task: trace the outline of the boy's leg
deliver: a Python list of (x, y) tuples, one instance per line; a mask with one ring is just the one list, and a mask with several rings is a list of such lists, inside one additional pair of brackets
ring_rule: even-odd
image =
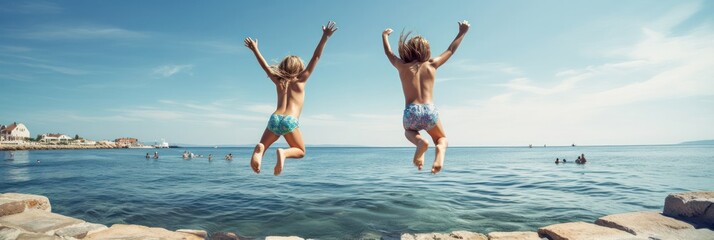
[(297, 128), (290, 133), (283, 135), (290, 148), (284, 149), (277, 148), (277, 160), (276, 165), (274, 171), (274, 175), (277, 176), (282, 172), (284, 164), (285, 158), (301, 158), (305, 156), (305, 148), (301, 133), (299, 128)]
[(420, 170), (422, 169), (424, 161), (424, 155), (428, 148), (428, 141), (420, 135), (418, 131), (409, 130), (405, 130), (405, 135), (407, 139), (411, 142), (416, 145), (416, 149), (413, 160), (413, 164)]
[(265, 150), (277, 140), (279, 139), (279, 136), (274, 134), (266, 128), (261, 138), (260, 143), (257, 144), (254, 150), (251, 160), (251, 167), (255, 173), (260, 173), (260, 167), (262, 158), (265, 153)]
[(442, 168), (446, 150), (448, 143), (440, 119), (436, 125), (436, 126), (426, 132), (432, 137), (435, 144), (435, 158), (434, 163), (432, 169), (432, 173), (435, 174), (439, 172)]

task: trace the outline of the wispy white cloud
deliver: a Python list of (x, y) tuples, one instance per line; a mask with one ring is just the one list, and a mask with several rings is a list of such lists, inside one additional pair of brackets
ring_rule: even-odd
[(132, 121), (155, 122), (165, 122), (191, 124), (204, 124), (208, 123), (221, 125), (222, 126), (228, 123), (235, 123), (236, 121), (245, 122), (251, 122), (258, 121), (262, 122), (266, 120), (264, 116), (255, 116), (247, 114), (231, 113), (225, 109), (219, 108), (210, 103), (187, 103), (171, 100), (158, 100), (162, 105), (152, 105), (136, 106), (129, 108), (119, 108), (107, 110), (117, 114), (94, 115), (81, 115), (73, 113), (63, 114), (74, 120), (89, 121), (104, 121), (111, 122)]
[(84, 75), (89, 73), (88, 71), (71, 68), (67, 67), (57, 66), (47, 64), (33, 63), (19, 63), (22, 65), (29, 67), (48, 70), (59, 73), (70, 75)]
[(189, 64), (187, 65), (165, 65), (154, 68), (152, 72), (152, 75), (160, 77), (168, 77), (172, 76), (181, 72), (184, 72), (192, 70), (194, 66)]
[(21, 2), (5, 2), (4, 4), (0, 4), (0, 12), (10, 13), (31, 14), (53, 14), (62, 12), (64, 9), (57, 4), (52, 2), (36, 1), (38, 2)]
[[(19, 53), (0, 52), (0, 55), (6, 56), (6, 57), (18, 59), (27, 60), (34, 62), (41, 63), (49, 63), (50, 61), (48, 60), (37, 58), (19, 54)], [(13, 63), (16, 63), (18, 61), (13, 61)]]
[(660, 31), (668, 31), (673, 28), (679, 25), (685, 21), (698, 12), (699, 12), (702, 7), (702, 3), (697, 1), (692, 2), (683, 2), (679, 4), (673, 8), (666, 14), (662, 16), (658, 19), (648, 24), (647, 28), (654, 29)]
[(189, 44), (195, 45), (203, 49), (209, 50), (212, 52), (224, 53), (229, 54), (234, 54), (243, 51), (245, 47), (238, 43), (234, 43), (216, 40), (207, 41), (191, 42)]
[(473, 60), (465, 59), (454, 61), (451, 65), (457, 69), (462, 71), (471, 72), (482, 72), (499, 73), (514, 76), (523, 75), (522, 71), (518, 68), (509, 64), (505, 63), (494, 62), (490, 63), (476, 63), (475, 64)]
[(0, 52), (13, 53), (17, 53), (28, 52), (32, 51), (32, 48), (20, 46), (4, 45), (5, 46), (0, 46)]
[(349, 115), (352, 117), (369, 120), (383, 121), (387, 121), (397, 119), (401, 119), (402, 116), (398, 114), (380, 114), (360, 113), (354, 113)]
[(624, 59), (598, 65), (588, 66), (581, 69), (570, 69), (557, 72), (554, 77), (559, 80), (557, 84), (549, 87), (538, 86), (535, 82), (525, 78), (518, 78), (501, 85), (511, 90), (534, 94), (545, 95), (577, 90), (578, 96), (570, 98), (571, 101), (580, 100), (584, 103), (595, 104), (602, 106), (629, 104), (634, 102), (654, 100), (665, 98), (685, 97), (714, 94), (714, 82), (710, 81), (714, 73), (714, 68), (709, 67), (714, 60), (714, 32), (701, 28), (696, 29), (684, 35), (676, 36), (671, 36), (664, 32), (658, 32), (648, 28), (642, 28), (642, 38), (637, 44), (617, 48), (611, 52)]
[(188, 113), (181, 111), (160, 109), (152, 107), (139, 107), (137, 108), (126, 109), (122, 109), (114, 110), (122, 113), (122, 115), (132, 118), (153, 120), (160, 121), (168, 121), (166, 120), (175, 121), (185, 119), (185, 117), (190, 115)]
[(141, 120), (139, 118), (129, 117), (121, 115), (99, 116), (87, 116), (75, 114), (71, 113), (72, 114), (63, 114), (62, 116), (67, 119), (75, 121), (92, 122), (124, 122), (131, 121), (133, 122)]
[(474, 81), (491, 82), (503, 79), (511, 79), (515, 77), (518, 78), (523, 77), (524, 73), (518, 68), (510, 64), (498, 62), (482, 63), (476, 63), (474, 60), (466, 59), (454, 60), (453, 63), (445, 65), (444, 68), (451, 68), (446, 72), (450, 72), (448, 76), (441, 76), (437, 77), (436, 82), (440, 83), (444, 82), (461, 81)]
[(134, 39), (145, 38), (149, 36), (148, 33), (133, 31), (117, 27), (107, 26), (95, 26), (91, 25), (83, 26), (72, 26), (48, 25), (46, 26), (41, 26), (29, 29), (14, 30), (6, 31), (7, 36), (16, 38), (36, 40), (44, 40), (48, 41), (55, 40), (74, 40), (97, 39), (106, 39), (110, 40), (115, 39)]
[(435, 80), (438, 84), (439, 82), (456, 81), (472, 81), (479, 80), (482, 78), (472, 77), (439, 77)]
[(324, 114), (317, 114), (309, 115), (308, 118), (316, 120), (327, 121), (332, 121), (337, 119), (334, 115), (330, 114), (326, 114), (322, 113)]
[(270, 114), (274, 112), (276, 108), (274, 105), (264, 104), (253, 104), (245, 107), (244, 109), (250, 112), (265, 114)]
[[(641, 107), (653, 103), (661, 104), (675, 100), (688, 103), (685, 108), (702, 109), (701, 102), (714, 96), (714, 67), (714, 31), (709, 27), (695, 27), (684, 33), (673, 34), (670, 29), (687, 20), (701, 7), (695, 4), (676, 9), (655, 24), (658, 27), (642, 27), (640, 39), (625, 45), (612, 46), (602, 53), (612, 61), (580, 68), (560, 70), (548, 79), (532, 79), (525, 75), (516, 77), (504, 84), (497, 85), (504, 87), (504, 91), (484, 100), (479, 100), (457, 105), (440, 105), (444, 125), (451, 142), (474, 142), (482, 136), (488, 138), (481, 141), (496, 145), (503, 144), (569, 144), (573, 142), (585, 144), (667, 143), (665, 139), (685, 138), (689, 136), (701, 136), (702, 130), (711, 132), (712, 128), (698, 123), (714, 114), (711, 110), (707, 112), (697, 112), (698, 116), (686, 115), (678, 119), (676, 114), (685, 110)], [(684, 122), (698, 127), (686, 129), (681, 127)], [(587, 138), (587, 143), (577, 142)], [(679, 123), (676, 119), (687, 120)]]
[(0, 73), (0, 79), (4, 79), (13, 81), (22, 82), (33, 82), (32, 77), (22, 74), (17, 74), (11, 73), (7, 74), (3, 73)]

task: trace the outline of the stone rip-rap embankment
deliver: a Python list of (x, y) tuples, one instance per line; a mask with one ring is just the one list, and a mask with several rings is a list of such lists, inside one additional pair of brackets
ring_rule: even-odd
[[(584, 222), (569, 222), (542, 227), (536, 232), (493, 232), (486, 234), (467, 231), (456, 231), (449, 233), (404, 233), (399, 237), (403, 240), (425, 240), (430, 239), (453, 240), (536, 240), (548, 239), (557, 240), (659, 239), (688, 240), (714, 240), (714, 192), (671, 193), (665, 200), (664, 212), (630, 212), (603, 216), (592, 223)], [(0, 194), (0, 240), (23, 239), (86, 239), (90, 240), (101, 239), (184, 239), (191, 240), (206, 239), (217, 240), (246, 239), (235, 233), (221, 232), (209, 234), (203, 230), (181, 229), (173, 231), (162, 228), (137, 225), (115, 224), (110, 227), (101, 224), (93, 223), (51, 212), (51, 204), (47, 197), (37, 195), (14, 193)], [(258, 239), (281, 240), (295, 240), (304, 238), (296, 236), (269, 236)], [(365, 236), (364, 239), (381, 239), (381, 236)]]

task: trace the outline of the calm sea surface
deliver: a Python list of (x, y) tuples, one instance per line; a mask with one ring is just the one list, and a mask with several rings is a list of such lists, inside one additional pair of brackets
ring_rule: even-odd
[[(404, 232), (441, 232), (464, 230), (480, 232), (525, 230), (534, 231), (543, 226), (570, 221), (591, 222), (604, 215), (629, 211), (661, 211), (665, 196), (670, 192), (714, 190), (714, 145), (673, 145), (666, 146), (565, 147), (530, 148), (452, 148), (448, 150), (444, 171), (437, 175), (417, 171), (411, 164), (412, 148), (308, 148), (308, 155), (302, 160), (288, 160), (282, 176), (271, 176), (275, 160), (274, 147), (269, 150), (263, 162), (263, 173), (257, 176), (249, 168), (249, 148), (217, 148), (159, 149), (159, 160), (143, 158), (148, 149), (16, 151), (14, 161), (0, 161), (0, 192), (18, 192), (44, 195), (50, 198), (54, 212), (102, 224), (128, 223), (162, 227), (173, 230), (181, 228), (205, 229), (210, 232), (229, 231), (244, 236), (293, 235), (318, 239), (397, 237)], [(185, 150), (204, 155), (213, 154), (217, 158), (210, 162), (205, 158), (183, 160), (180, 155)], [(587, 165), (577, 165), (572, 162), (583, 152), (589, 161)], [(433, 153), (430, 149), (424, 170), (430, 169)], [(567, 164), (554, 165), (555, 157), (569, 159)], [(220, 157), (230, 152), (236, 157), (233, 161), (225, 161)]]

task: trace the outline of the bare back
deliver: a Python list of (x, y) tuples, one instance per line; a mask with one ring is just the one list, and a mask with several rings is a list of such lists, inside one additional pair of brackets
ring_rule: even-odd
[(417, 104), (425, 104), (433, 102), (433, 91), (436, 72), (436, 68), (432, 65), (432, 60), (425, 62), (397, 63), (395, 66), (399, 73), (405, 99), (405, 106), (412, 103)]
[(277, 96), (277, 105), (274, 114), (289, 115), (299, 118), (303, 106), (305, 93), (305, 89), (307, 78), (302, 77), (295, 80), (289, 82), (287, 86), (287, 91), (285, 90), (283, 85), (280, 83), (279, 79), (272, 79), (276, 86)]

